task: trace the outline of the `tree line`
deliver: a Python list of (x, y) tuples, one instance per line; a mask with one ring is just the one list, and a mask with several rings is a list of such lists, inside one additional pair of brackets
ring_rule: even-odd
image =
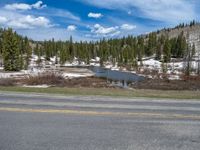
[[(118, 39), (103, 39), (96, 41), (83, 41), (75, 42), (71, 36), (69, 40), (65, 41), (55, 41), (54, 39), (46, 41), (33, 41), (19, 35), (11, 29), (0, 29), (0, 56), (3, 61), (5, 71), (17, 71), (28, 68), (28, 67), (32, 52), (33, 53), (38, 56), (38, 63), (42, 62), (41, 61), (41, 57), (45, 57), (47, 61), (52, 57), (56, 57), (56, 63), (63, 64), (67, 61), (71, 62), (74, 60), (75, 56), (79, 62), (84, 62), (89, 65), (91, 59), (99, 57), (101, 66), (103, 66), (105, 62), (112, 62), (113, 65), (118, 64), (118, 66), (123, 66), (138, 69), (138, 60), (142, 66), (142, 61), (144, 57), (155, 56), (156, 59), (164, 63), (170, 62), (172, 57), (179, 58), (187, 60), (192, 58), (195, 53), (195, 45), (188, 44), (186, 35), (183, 31), (176, 37), (170, 39), (167, 33), (163, 34), (158, 34), (158, 32), (153, 32), (146, 35), (134, 36), (129, 36)], [(188, 26), (192, 26), (197, 24), (195, 22), (191, 22)]]
[(32, 50), (29, 40), (27, 37), (23, 37), (19, 35), (10, 28), (8, 29), (0, 29), (0, 57), (2, 61), (3, 59), (4, 70), (7, 71), (18, 71), (29, 68), (28, 67), (30, 58), (31, 58)]
[[(40, 42), (35, 43), (34, 53), (40, 57), (45, 55), (46, 60), (50, 60), (50, 58), (56, 56), (56, 58), (60, 58), (60, 62), (56, 62), (62, 64), (63, 64), (67, 61), (72, 61), (76, 57), (80, 62), (83, 61), (88, 64), (90, 60), (96, 57), (100, 57), (100, 64), (102, 65), (108, 61), (114, 64), (118, 63), (119, 66), (124, 66), (137, 67), (138, 63), (136, 62), (141, 61), (141, 65), (143, 57), (148, 57), (154, 55), (157, 60), (162, 61), (166, 63), (170, 61), (172, 57), (177, 58), (185, 58), (187, 54), (187, 50), (189, 49), (190, 45), (188, 44), (183, 32), (177, 37), (169, 39), (168, 35), (164, 35), (158, 36), (157, 32), (153, 32), (145, 36), (138, 36), (136, 37), (132, 36), (124, 37), (120, 39), (102, 39), (98, 41), (94, 41), (88, 42), (86, 41), (74, 42), (71, 36), (69, 41), (56, 41), (53, 39), (48, 41)], [(193, 49), (193, 56), (195, 52), (195, 45), (192, 45)]]

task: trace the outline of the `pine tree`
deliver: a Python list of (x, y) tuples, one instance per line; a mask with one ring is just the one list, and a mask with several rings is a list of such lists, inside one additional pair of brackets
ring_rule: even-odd
[(187, 44), (186, 39), (184, 35), (184, 32), (180, 32), (182, 33), (178, 36), (176, 50), (177, 48), (177, 56), (175, 57), (179, 58), (183, 58), (186, 50), (187, 48)]
[(4, 30), (0, 29), (0, 65), (2, 68), (3, 64), (3, 60), (2, 62), (3, 58), (3, 31)]
[(191, 63), (190, 65), (191, 60), (192, 56), (191, 58), (192, 53), (191, 48), (192, 50), (191, 45), (187, 45), (186, 53), (185, 64), (185, 75), (190, 76), (191, 68)]
[(157, 37), (156, 33), (150, 33), (148, 38), (148, 42), (147, 46), (145, 50), (145, 54), (148, 56), (150, 56), (155, 52), (157, 44)]
[(193, 42), (192, 49), (192, 55), (191, 53), (192, 57), (195, 55), (196, 51), (195, 44)]
[(13, 33), (12, 29), (8, 29), (8, 30), (4, 32), (3, 37), (3, 53), (4, 69), (6, 71), (19, 71), (20, 69), (20, 65), (19, 48), (19, 42), (17, 36), (17, 34), (15, 33)]
[(72, 61), (74, 58), (74, 51), (73, 40), (72, 36), (70, 36), (69, 49), (69, 54)]
[(32, 50), (30, 46), (29, 41), (27, 37), (25, 37), (24, 42), (24, 50), (26, 55), (25, 62), (25, 68), (23, 69), (27, 69), (29, 64), (30, 59), (32, 54)]
[(39, 43), (37, 42), (34, 48), (34, 54), (38, 56), (39, 58), (41, 56), (39, 47)]
[(170, 38), (171, 52), (172, 56), (176, 58), (177, 58), (177, 52), (178, 54), (177, 47), (177, 38), (172, 38), (171, 40)]
[(165, 62), (170, 62), (171, 58), (171, 49), (169, 39), (167, 38), (165, 42), (163, 51), (164, 55), (164, 62), (167, 63)]
[(155, 59), (157, 60), (161, 60), (161, 54), (162, 46), (160, 42), (159, 44), (157, 44), (156, 52), (156, 56)]
[(140, 61), (140, 65), (144, 65), (142, 63), (142, 59), (144, 51), (144, 38), (143, 37), (139, 37), (138, 40), (138, 42), (137, 47), (138, 45), (137, 50), (138, 61)]

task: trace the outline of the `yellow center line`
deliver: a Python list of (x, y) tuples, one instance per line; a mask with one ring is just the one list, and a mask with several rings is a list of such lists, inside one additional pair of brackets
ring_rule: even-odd
[(200, 120), (200, 116), (194, 115), (188, 115), (176, 114), (172, 114), (154, 113), (130, 112), (106, 112), (90, 111), (86, 111), (72, 110), (68, 110), (50, 109), (40, 109), (22, 108), (16, 108), (4, 107), (0, 107), (0, 111), (15, 112), (19, 112), (36, 113), (44, 113), (61, 114), (67, 114), (82, 115), (99, 116), (115, 116), (134, 117), (146, 117), (163, 118), (169, 118), (174, 119), (172, 118), (183, 119), (193, 119)]

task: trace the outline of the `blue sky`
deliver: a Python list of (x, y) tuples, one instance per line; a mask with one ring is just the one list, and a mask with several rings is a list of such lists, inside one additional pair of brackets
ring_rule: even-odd
[(40, 1), (34, 0), (0, 0), (0, 25), (6, 28), (11, 27), (19, 33), (35, 40), (47, 40), (53, 38), (56, 40), (68, 40), (71, 34), (74, 40), (78, 41), (81, 40), (96, 40), (104, 37), (107, 38), (117, 38), (129, 35), (136, 35), (143, 34), (166, 27), (172, 27), (183, 22), (188, 22), (194, 19), (198, 21), (199, 20), (200, 6), (200, 0), (44, 0)]

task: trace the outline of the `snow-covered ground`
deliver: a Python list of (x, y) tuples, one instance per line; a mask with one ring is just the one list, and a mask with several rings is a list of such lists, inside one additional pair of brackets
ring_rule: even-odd
[[(161, 62), (153, 59), (148, 59), (150, 60), (146, 60), (142, 61), (142, 66), (143, 64), (144, 68), (147, 68), (151, 70), (160, 70), (161, 68)], [(140, 60), (138, 63), (139, 67), (141, 64)]]
[(30, 75), (33, 76), (37, 76), (37, 75), (42, 73), (46, 71), (42, 69), (38, 69), (34, 68), (31, 70), (24, 70), (16, 72), (3, 72), (5, 71), (1, 72), (0, 73), (0, 78), (17, 78), (17, 79), (26, 77)]
[(86, 77), (90, 77), (95, 75), (92, 73), (63, 73), (62, 75), (66, 78), (73, 78)]
[(25, 73), (23, 72), (0, 72), (0, 78), (19, 78), (25, 75)]

